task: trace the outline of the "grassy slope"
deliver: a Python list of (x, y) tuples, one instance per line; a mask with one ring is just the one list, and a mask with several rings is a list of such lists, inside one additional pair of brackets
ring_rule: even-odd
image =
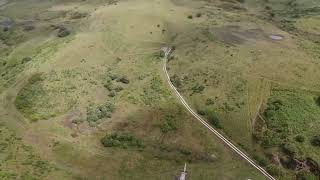
[[(25, 56), (32, 56), (34, 59), (15, 73), (16, 79), (4, 87), (1, 96), (0, 120), (8, 127), (6, 134), (14, 133), (23, 138), (23, 142), (32, 146), (33, 151), (41, 158), (49, 161), (56, 167), (61, 176), (53, 176), (60, 179), (171, 179), (178, 174), (185, 161), (187, 161), (191, 179), (264, 179), (260, 174), (246, 163), (229, 151), (211, 134), (200, 126), (178, 103), (168, 90), (161, 71), (162, 61), (153, 54), (158, 53), (160, 48), (172, 35), (173, 31), (169, 31), (170, 24), (176, 24), (182, 27), (190, 26), (187, 14), (193, 13), (191, 8), (176, 6), (168, 1), (141, 1), (121, 2), (116, 5), (101, 6), (96, 10), (86, 3), (76, 4), (68, 3), (63, 5), (57, 1), (38, 3), (29, 3), (28, 7), (32, 8), (36, 14), (49, 7), (49, 11), (60, 10), (78, 10), (73, 7), (91, 12), (91, 16), (70, 25), (73, 29), (71, 38), (58, 39), (54, 37), (55, 31), (50, 28), (47, 32), (51, 38), (44, 38), (36, 42), (27, 39), (23, 44), (18, 44), (5, 60), (11, 63)], [(142, 140), (146, 146), (142, 151), (137, 149), (107, 148), (102, 147), (99, 141), (108, 132), (127, 132)], [(91, 104), (101, 104), (110, 101), (115, 102), (117, 108), (110, 119), (103, 119), (94, 127), (89, 126), (86, 121), (86, 109)], [(110, 91), (104, 85), (109, 82), (110, 75), (125, 76), (130, 80), (129, 85), (113, 81), (111, 85), (124, 87), (122, 91), (116, 93), (116, 97), (109, 97)], [(16, 15), (10, 8), (24, 7), (24, 3), (17, 3), (6, 7), (4, 12), (14, 18), (23, 18), (23, 11)], [(60, 16), (49, 22), (56, 24), (67, 24), (68, 17)], [(16, 170), (6, 161), (1, 161), (2, 165), (6, 167), (4, 174)], [(34, 77), (34, 72), (42, 74), (39, 81), (30, 81), (30, 77)], [(53, 179), (50, 172), (45, 172), (42, 179)], [(84, 121), (77, 125), (70, 122), (76, 119)], [(45, 27), (50, 25), (40, 21), (38, 26)], [(15, 172), (21, 176), (26, 172), (19, 169)], [(22, 164), (23, 169), (30, 167)], [(39, 120), (31, 123), (32, 119)], [(22, 159), (28, 155), (22, 155)], [(7, 152), (1, 153), (6, 156)]]
[[(252, 139), (253, 128), (255, 124), (255, 119), (259, 119), (271, 98), (283, 98), (282, 94), (275, 93), (272, 87), (275, 86), (290, 90), (300, 90), (301, 102), (297, 103), (294, 97), (299, 95), (286, 96), (286, 108), (281, 113), (295, 112), (294, 114), (301, 114), (303, 118), (293, 115), (280, 120), (286, 122), (297, 122), (288, 128), (293, 132), (300, 130), (298, 123), (305, 124), (304, 119), (312, 119), (317, 122), (313, 117), (318, 108), (310, 97), (316, 97), (319, 93), (319, 52), (315, 49), (319, 48), (317, 41), (318, 35), (314, 34), (314, 28), (309, 24), (316, 25), (312, 21), (317, 22), (316, 12), (311, 9), (320, 5), (315, 1), (304, 1), (295, 6), (299, 10), (293, 11), (288, 5), (288, 1), (271, 1), (267, 4), (260, 1), (247, 1), (245, 5), (234, 2), (228, 2), (223, 11), (211, 6), (200, 9), (203, 17), (190, 19), (190, 23), (196, 24), (202, 20), (201, 26), (189, 27), (189, 31), (182, 27), (179, 32), (179, 36), (174, 39), (176, 46), (175, 58), (169, 64), (171, 76), (176, 75), (181, 83), (180, 90), (196, 108), (201, 111), (207, 109), (215, 111), (219, 118), (223, 131), (245, 149), (254, 154), (260, 154), (261, 150)], [(310, 148), (310, 144), (298, 145), (303, 156), (311, 156), (318, 160), (316, 153), (317, 147)], [(283, 41), (272, 41), (268, 36), (272, 34), (279, 34), (285, 37)], [(317, 127), (312, 125), (305, 136), (309, 139), (317, 132)], [(280, 178), (292, 179), (292, 171)], [(204, 86), (204, 90), (200, 93), (195, 90), (200, 85)], [(282, 129), (282, 125), (277, 121), (272, 124), (278, 128)], [(212, 2), (216, 7), (221, 7), (220, 1)], [(273, 18), (269, 20), (269, 13), (275, 13)], [(240, 9), (248, 4), (248, 11)], [(309, 95), (308, 101), (302, 100)], [(239, 7), (227, 9), (235, 5)], [(303, 21), (306, 17), (310, 21)], [(308, 146), (310, 150), (304, 150)], [(266, 9), (267, 5), (271, 10)]]

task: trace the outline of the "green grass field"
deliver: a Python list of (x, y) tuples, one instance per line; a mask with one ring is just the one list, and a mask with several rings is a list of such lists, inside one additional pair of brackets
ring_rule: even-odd
[[(188, 178), (196, 180), (265, 179), (260, 173), (228, 148), (189, 114), (171, 91), (162, 72), (163, 62), (159, 55), (161, 47), (172, 45), (176, 48), (168, 64), (171, 79), (193, 108), (275, 176), (279, 179), (318, 178), (319, 147), (315, 146), (314, 139), (318, 132), (320, 107), (317, 102), (320, 92), (318, 25), (320, 13), (316, 10), (320, 5), (317, 1), (306, 0), (302, 2), (250, 0), (244, 2), (235, 0), (200, 1), (186, 0), (139, 0), (129, 1), (95, 0), (42, 1), (36, 0), (17, 1), (13, 0), (0, 0), (0, 135), (0, 179), (120, 179), (175, 179), (186, 162), (188, 167)], [(293, 159), (308, 163), (301, 171), (294, 171)], [(269, 35), (279, 35), (284, 38), (280, 41), (272, 40)], [(295, 12), (288, 7), (296, 7)]]

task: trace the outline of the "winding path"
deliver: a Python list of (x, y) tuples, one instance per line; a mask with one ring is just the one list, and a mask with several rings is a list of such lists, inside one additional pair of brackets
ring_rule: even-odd
[(268, 172), (258, 165), (255, 161), (250, 158), (243, 152), (232, 143), (215, 129), (210, 125), (196, 113), (195, 112), (187, 103), (183, 97), (172, 83), (170, 79), (170, 77), (167, 70), (167, 64), (168, 58), (170, 55), (172, 51), (172, 49), (168, 47), (165, 47), (161, 49), (165, 54), (163, 60), (164, 61), (163, 66), (163, 70), (166, 76), (167, 81), (170, 86), (175, 93), (176, 95), (187, 110), (202, 124), (213, 133), (221, 140), (231, 149), (235, 152), (259, 171), (267, 178), (271, 180), (277, 180), (272, 176), (268, 173)]

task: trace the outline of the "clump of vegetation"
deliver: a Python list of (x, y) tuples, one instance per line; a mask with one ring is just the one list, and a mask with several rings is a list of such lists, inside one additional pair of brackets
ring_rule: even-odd
[(124, 88), (121, 86), (116, 86), (114, 89), (115, 92), (119, 92), (123, 90)]
[(295, 138), (296, 141), (300, 143), (303, 143), (305, 141), (305, 137), (301, 135), (297, 135)]
[(181, 81), (179, 77), (180, 76), (174, 75), (170, 78), (170, 80), (172, 83), (176, 88), (180, 88), (182, 84), (181, 85)]
[(320, 134), (318, 135), (316, 135), (312, 138), (311, 143), (312, 145), (316, 146), (320, 146)]
[(201, 13), (197, 13), (196, 16), (198, 18), (202, 16), (202, 14)]
[(111, 80), (109, 78), (104, 84), (103, 86), (110, 91), (114, 90), (113, 89), (113, 85)]
[(319, 107), (320, 105), (320, 96), (316, 98), (316, 102)]
[(263, 156), (259, 155), (255, 155), (254, 158), (259, 164), (259, 165), (264, 167), (267, 166), (268, 162), (268, 160)]
[(163, 121), (162, 124), (159, 125), (161, 132), (164, 133), (173, 132), (177, 130), (178, 129), (178, 125), (176, 119), (173, 115), (168, 115), (164, 118), (165, 119), (161, 121)]
[(210, 109), (203, 110), (199, 109), (198, 111), (197, 109), (198, 114), (202, 115), (203, 116), (207, 119), (210, 124), (219, 129), (223, 128), (222, 127), (221, 123), (220, 122), (220, 118), (219, 120), (217, 113), (212, 110), (208, 110)]
[(87, 13), (75, 11), (76, 12), (72, 12), (70, 16), (71, 19), (79, 19), (83, 18), (87, 16)]
[(290, 143), (286, 143), (282, 145), (282, 149), (284, 153), (288, 154), (290, 156), (294, 156), (296, 155), (298, 151), (296, 146), (294, 144)]
[(191, 15), (186, 16), (189, 18), (187, 19), (193, 19), (193, 16)]
[(107, 95), (110, 97), (115, 97), (116, 96), (116, 92), (114, 91), (109, 91), (111, 92)]
[(58, 31), (57, 36), (61, 38), (65, 37), (69, 35), (70, 35), (71, 31), (70, 33), (70, 29), (69, 31), (66, 27), (63, 26), (60, 26), (58, 29)]
[(119, 78), (117, 74), (110, 74), (109, 76), (111, 80), (115, 80)]
[(111, 118), (112, 114), (112, 113), (114, 110), (115, 109), (114, 104), (110, 103), (111, 102), (107, 102), (101, 105), (95, 106), (97, 105), (90, 105), (87, 109), (87, 121), (92, 125), (93, 125), (99, 120), (105, 118)]
[(30, 57), (24, 57), (22, 60), (22, 62), (23, 64), (28, 62), (32, 60), (32, 58)]
[(130, 82), (126, 76), (124, 76), (118, 79), (117, 80), (117, 81), (125, 84), (129, 84)]
[(143, 91), (144, 93), (142, 97), (143, 102), (148, 105), (156, 104), (160, 101), (163, 100), (164, 97), (168, 96), (169, 92), (163, 87), (163, 83), (160, 77), (161, 76), (155, 76), (150, 80), (150, 84), (147, 86), (143, 87)]
[(266, 169), (270, 174), (275, 176), (279, 176), (283, 173), (282, 172), (281, 168), (273, 164), (271, 164), (267, 166)]
[(71, 122), (74, 124), (80, 124), (84, 122), (84, 119), (80, 118), (75, 118), (74, 120), (73, 118)]
[(215, 99), (209, 98), (207, 99), (205, 104), (208, 105), (213, 105), (215, 103), (214, 100)]
[(196, 85), (192, 87), (193, 94), (194, 93), (202, 93), (204, 91), (205, 87), (205, 86), (197, 84)]
[(113, 133), (109, 135), (108, 134), (101, 139), (101, 143), (106, 147), (118, 147), (126, 149), (129, 147), (144, 148), (144, 144), (143, 141), (137, 138), (130, 134), (126, 133)]

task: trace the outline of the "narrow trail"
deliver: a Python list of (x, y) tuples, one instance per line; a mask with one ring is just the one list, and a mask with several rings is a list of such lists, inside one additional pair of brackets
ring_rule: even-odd
[(255, 161), (250, 158), (243, 152), (232, 143), (215, 129), (210, 125), (203, 119), (188, 105), (186, 101), (176, 88), (172, 83), (170, 79), (170, 77), (167, 70), (167, 64), (168, 58), (170, 55), (172, 51), (172, 49), (168, 47), (166, 47), (161, 49), (165, 54), (163, 60), (163, 72), (165, 73), (167, 81), (177, 97), (178, 97), (180, 101), (189, 112), (203, 125), (209, 130), (213, 133), (221, 140), (232, 150), (236, 153), (255, 168), (260, 172), (268, 179), (273, 180), (277, 180), (272, 176), (268, 173), (268, 172), (258, 165)]

